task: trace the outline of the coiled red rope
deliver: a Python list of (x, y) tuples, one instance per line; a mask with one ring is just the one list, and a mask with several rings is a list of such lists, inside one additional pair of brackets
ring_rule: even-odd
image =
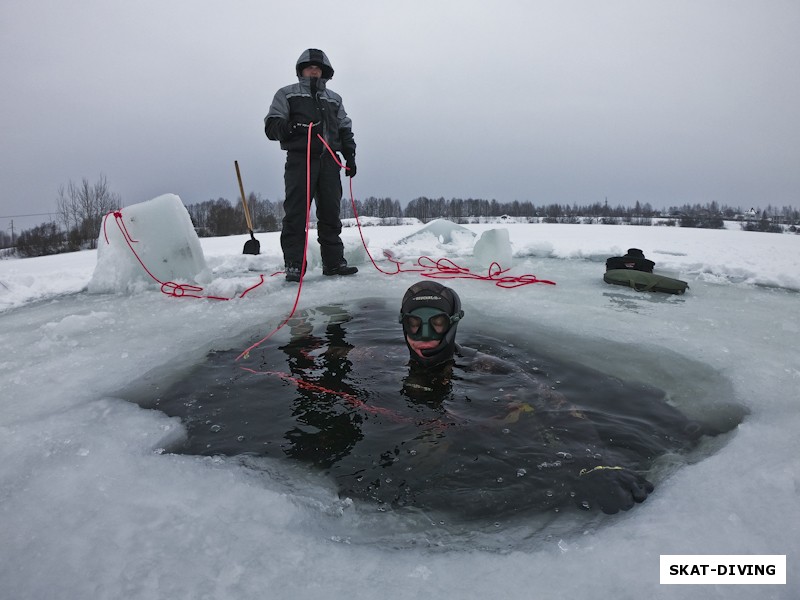
[[(402, 262), (396, 259), (392, 253), (385, 250), (384, 257), (395, 266), (393, 271), (386, 271), (378, 265), (370, 252), (363, 233), (354, 198), (352, 178), (350, 178), (349, 187), (351, 204), (362, 244), (374, 268), (381, 273), (387, 275), (396, 275), (402, 273), (417, 273), (422, 276), (437, 279), (473, 279), (494, 282), (496, 286), (509, 289), (536, 283), (555, 285), (552, 281), (539, 279), (534, 275), (511, 276), (506, 274), (510, 269), (503, 269), (496, 261), (491, 264), (486, 275), (480, 275), (458, 265), (454, 261), (444, 258), (436, 260), (426, 256), (418, 258), (416, 267), (404, 267)], [(277, 371), (261, 371), (241, 366), (241, 369), (252, 374), (275, 376), (306, 390), (337, 395), (359, 410), (388, 417), (395, 422), (409, 422), (408, 418), (388, 409), (369, 405), (349, 393), (338, 391)], [(304, 250), (300, 281), (294, 304), (288, 316), (266, 336), (243, 351), (235, 360), (249, 357), (249, 353), (268, 340), (287, 324), (293, 315), (298, 305), (306, 268), (306, 257), (308, 242), (311, 195), (310, 176), (310, 152), (313, 123), (308, 130), (307, 150), (307, 207)], [(317, 135), (339, 167), (349, 169), (340, 162), (336, 154), (322, 136)], [(438, 425), (443, 426), (442, 422), (436, 421)]]
[[(351, 176), (350, 181), (350, 199), (362, 244), (374, 268), (383, 275), (397, 275), (401, 273), (413, 273), (434, 279), (473, 279), (492, 282), (499, 287), (509, 289), (537, 283), (556, 285), (553, 281), (538, 278), (534, 275), (512, 276), (495, 261), (491, 264), (486, 275), (477, 274), (447, 258), (433, 259), (427, 256), (419, 257), (415, 266), (407, 267), (388, 250), (382, 251), (386, 260), (394, 266), (394, 270), (386, 270), (380, 267), (373, 257), (365, 240), (353, 192), (353, 180)], [(201, 286), (159, 280), (146, 265), (134, 247), (138, 240), (134, 240), (125, 224), (121, 209), (107, 214), (103, 220), (103, 232), (106, 244), (110, 243), (108, 237), (107, 224), (109, 217), (113, 217), (128, 248), (149, 277), (159, 284), (162, 293), (175, 298), (197, 298), (211, 300), (229, 300), (233, 298), (204, 294)], [(311, 142), (313, 131), (313, 123), (308, 126), (308, 138), (306, 158), (306, 220), (300, 280), (291, 310), (284, 320), (268, 334), (239, 354), (235, 360), (249, 357), (250, 353), (268, 340), (287, 324), (297, 309), (305, 278), (311, 208)], [(332, 393), (344, 399), (351, 405), (366, 412), (387, 417), (396, 422), (410, 422), (409, 418), (388, 409), (369, 405), (351, 394), (335, 390), (277, 371), (260, 371), (242, 366), (242, 370), (257, 375), (269, 375), (278, 377), (302, 389), (324, 393)], [(328, 143), (321, 135), (316, 134), (340, 168), (347, 170)], [(264, 275), (260, 274), (258, 282), (244, 290), (237, 298), (243, 298), (250, 292), (264, 283)], [(437, 425), (444, 427), (450, 424), (434, 420)]]
[[(362, 244), (374, 268), (384, 275), (396, 275), (402, 273), (417, 273), (421, 276), (437, 279), (469, 279), (494, 282), (498, 287), (509, 289), (537, 283), (556, 285), (554, 281), (538, 279), (535, 275), (529, 274), (519, 276), (503, 275), (511, 269), (503, 269), (496, 261), (491, 264), (486, 275), (482, 275), (472, 272), (467, 268), (458, 265), (450, 259), (444, 258), (436, 260), (426, 256), (418, 258), (416, 267), (409, 268), (403, 267), (403, 263), (397, 260), (391, 252), (384, 250), (383, 255), (396, 266), (394, 271), (386, 271), (379, 266), (370, 252), (366, 242), (354, 198), (352, 177), (349, 181), (350, 201)], [(337, 155), (322, 136), (317, 135), (338, 165), (343, 168), (348, 169), (338, 159)]]
[[(468, 279), (493, 282), (498, 287), (509, 289), (537, 283), (556, 285), (553, 281), (540, 279), (531, 274), (512, 276), (496, 262), (491, 263), (486, 275), (475, 273), (447, 258), (433, 259), (427, 256), (419, 257), (415, 266), (407, 267), (388, 250), (382, 251), (386, 260), (394, 266), (394, 270), (384, 270), (374, 259), (365, 240), (354, 197), (352, 177), (349, 183), (350, 200), (362, 244), (374, 268), (383, 275), (397, 275), (403, 273), (415, 273), (421, 276), (436, 279)], [(110, 243), (106, 227), (108, 218), (113, 216), (126, 244), (147, 275), (160, 285), (161, 292), (169, 296), (227, 301), (234, 298), (203, 294), (203, 288), (195, 285), (178, 283), (171, 281), (164, 282), (154, 275), (133, 247), (138, 241), (133, 239), (124, 223), (121, 210), (107, 213), (103, 222), (103, 230), (106, 243)], [(309, 124), (308, 131), (306, 165), (306, 185), (307, 191), (305, 237), (300, 279), (295, 298), (291, 309), (283, 321), (268, 334), (247, 348), (236, 357), (235, 361), (249, 357), (249, 353), (267, 341), (289, 322), (298, 307), (307, 265), (307, 257), (311, 200), (310, 157), (313, 124)], [(335, 394), (347, 400), (350, 404), (366, 411), (387, 416), (395, 420), (400, 420), (400, 415), (379, 407), (372, 407), (350, 394), (333, 390), (276, 371), (259, 371), (241, 366), (243, 370), (256, 374), (265, 374), (279, 377), (303, 389)], [(342, 169), (349, 170), (339, 160), (335, 152), (321, 135), (317, 135), (335, 161)], [(243, 298), (251, 291), (264, 283), (265, 277), (261, 273), (259, 282), (244, 290), (237, 298)]]
[[(171, 281), (163, 282), (149, 269), (132, 244), (140, 243), (133, 239), (125, 225), (121, 210), (116, 210), (105, 215), (103, 222), (103, 231), (106, 244), (110, 244), (107, 229), (107, 221), (109, 217), (113, 216), (126, 244), (135, 258), (147, 275), (160, 285), (161, 292), (172, 297), (183, 297), (227, 301), (233, 298), (202, 294), (204, 287), (188, 284), (181, 284)], [(262, 274), (259, 282), (243, 291), (238, 297), (242, 298), (251, 291), (264, 283), (264, 275)]]
[[(349, 183), (350, 201), (362, 244), (374, 268), (383, 275), (397, 275), (403, 273), (415, 273), (421, 276), (436, 279), (468, 279), (493, 282), (498, 287), (509, 289), (537, 283), (556, 285), (554, 281), (541, 279), (532, 274), (516, 275), (508, 275), (509, 269), (504, 269), (496, 261), (490, 265), (486, 274), (479, 274), (457, 264), (449, 258), (434, 259), (427, 256), (418, 257), (415, 266), (407, 267), (388, 250), (383, 251), (384, 256), (394, 267), (394, 271), (381, 268), (372, 255), (366, 242), (354, 198), (352, 177)], [(132, 245), (139, 242), (133, 239), (124, 223), (121, 211), (117, 210), (109, 213), (104, 218), (103, 227), (106, 243), (109, 243), (106, 227), (108, 217), (113, 216), (131, 252), (147, 274), (160, 285), (162, 293), (174, 297), (185, 297), (218, 300), (229, 300), (233, 298), (202, 294), (203, 288), (195, 285), (172, 282), (163, 282), (155, 276), (145, 264)], [(310, 172), (310, 150), (313, 131), (313, 123), (308, 126), (308, 138), (306, 163), (307, 204), (304, 248), (300, 280), (296, 296), (291, 311), (284, 321), (270, 334), (243, 352), (240, 358), (265, 341), (286, 323), (293, 315), (299, 303), (307, 262), (311, 197)], [(318, 134), (317, 135), (335, 161), (342, 169), (349, 169), (340, 162), (336, 154), (324, 138)], [(259, 282), (243, 291), (238, 297), (243, 298), (251, 291), (264, 283), (264, 277), (262, 273)]]

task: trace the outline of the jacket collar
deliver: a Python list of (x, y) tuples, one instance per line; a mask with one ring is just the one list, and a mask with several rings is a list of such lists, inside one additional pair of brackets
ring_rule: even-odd
[(312, 84), (312, 79), (316, 79), (316, 91), (326, 91), (326, 85), (329, 80), (324, 78), (316, 78), (302, 77), (302, 76), (297, 79), (302, 87), (310, 91), (313, 89)]

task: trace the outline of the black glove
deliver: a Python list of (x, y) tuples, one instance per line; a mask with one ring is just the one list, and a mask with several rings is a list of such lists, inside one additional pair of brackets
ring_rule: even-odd
[(346, 175), (349, 177), (355, 177), (357, 170), (355, 159), (355, 154), (345, 155), (346, 163), (345, 168), (346, 166)]
[(265, 133), (269, 139), (284, 142), (292, 135), (292, 126), (286, 119), (275, 117), (273, 117), (266, 120), (265, 125)]
[(629, 510), (634, 504), (643, 502), (654, 489), (654, 485), (640, 475), (630, 470), (620, 467), (597, 466), (581, 470), (575, 488), (574, 500), (579, 509), (590, 510), (598, 506), (605, 514), (614, 514), (622, 510)]

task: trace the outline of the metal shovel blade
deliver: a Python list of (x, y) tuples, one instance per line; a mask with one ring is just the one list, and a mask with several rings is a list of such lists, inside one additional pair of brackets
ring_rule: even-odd
[(247, 254), (256, 255), (260, 254), (260, 243), (254, 236), (252, 231), (250, 231), (251, 239), (245, 242), (243, 250), (243, 254)]

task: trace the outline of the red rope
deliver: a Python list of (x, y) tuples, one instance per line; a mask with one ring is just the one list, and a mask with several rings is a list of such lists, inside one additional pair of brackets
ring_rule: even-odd
[(403, 422), (410, 423), (414, 421), (392, 410), (382, 407), (371, 406), (350, 393), (330, 389), (318, 384), (277, 371), (260, 371), (242, 366), (241, 369), (250, 373), (257, 375), (265, 375), (274, 376), (292, 384), (299, 388), (311, 391), (336, 395), (346, 400), (349, 404), (358, 409), (377, 415), (385, 416), (396, 422)]
[[(349, 182), (351, 205), (361, 240), (368, 257), (376, 270), (385, 275), (396, 275), (400, 273), (417, 273), (424, 277), (439, 279), (471, 279), (494, 282), (496, 286), (508, 289), (536, 283), (556, 285), (554, 281), (538, 279), (535, 275), (529, 274), (519, 276), (503, 275), (511, 269), (503, 269), (496, 261), (491, 264), (486, 275), (480, 275), (472, 272), (467, 268), (458, 266), (454, 261), (446, 258), (435, 260), (428, 257), (420, 257), (417, 261), (418, 268), (403, 268), (401, 262), (395, 259), (388, 251), (384, 251), (384, 256), (395, 265), (396, 270), (392, 272), (384, 270), (377, 264), (369, 250), (363, 232), (354, 198), (352, 177)], [(324, 138), (318, 134), (319, 138), (339, 166), (345, 169), (350, 169), (341, 163), (335, 153)]]
[[(538, 279), (533, 275), (511, 276), (505, 275), (509, 269), (502, 269), (496, 261), (490, 265), (487, 275), (476, 274), (446, 258), (434, 260), (427, 256), (418, 258), (416, 267), (407, 268), (388, 251), (384, 251), (384, 257), (396, 267), (394, 272), (384, 270), (377, 263), (370, 252), (364, 237), (354, 198), (352, 177), (349, 186), (351, 203), (362, 244), (374, 268), (384, 275), (395, 275), (402, 273), (417, 273), (422, 276), (437, 279), (474, 279), (494, 282), (498, 287), (513, 288), (534, 283), (556, 284), (551, 281)], [(147, 275), (160, 284), (162, 293), (174, 297), (186, 297), (226, 301), (232, 298), (202, 294), (203, 288), (195, 285), (161, 281), (150, 271), (132, 245), (139, 242), (133, 239), (124, 222), (121, 210), (107, 213), (103, 222), (103, 230), (106, 243), (110, 244), (107, 229), (107, 220), (112, 215), (128, 247)], [(248, 357), (250, 352), (268, 340), (287, 324), (298, 308), (307, 264), (311, 195), (310, 149), (314, 124), (309, 124), (308, 131), (306, 165), (306, 186), (307, 190), (306, 207), (305, 239), (299, 284), (293, 305), (289, 313), (281, 323), (267, 335), (246, 349), (236, 357), (235, 361)], [(241, 366), (242, 369), (251, 373), (272, 375), (294, 384), (299, 388), (338, 395), (359, 409), (389, 417), (396, 422), (412, 422), (408, 418), (388, 409), (368, 405), (351, 394), (334, 390), (279, 372), (255, 370)], [(350, 169), (342, 164), (328, 143), (321, 135), (317, 134), (337, 165), (346, 170)], [(238, 298), (243, 298), (251, 291), (264, 283), (263, 273), (259, 282), (243, 291)], [(434, 421), (443, 427), (446, 423)]]
[[(112, 215), (130, 251), (148, 276), (160, 285), (160, 291), (164, 294), (173, 297), (183, 297), (227, 301), (233, 298), (202, 294), (204, 287), (188, 284), (181, 284), (171, 281), (164, 282), (154, 275), (141, 258), (132, 244), (140, 242), (133, 239), (124, 222), (121, 210), (117, 210), (106, 214), (103, 221), (103, 230), (106, 243), (110, 244), (107, 231), (107, 220)], [(264, 283), (264, 277), (262, 274), (258, 283), (248, 288), (240, 294), (238, 298), (243, 298), (246, 294)]]
[(255, 375), (265, 375), (277, 377), (301, 389), (326, 394), (330, 394), (340, 397), (356, 409), (376, 415), (385, 417), (396, 423), (407, 423), (424, 425), (429, 424), (435, 425), (439, 430), (456, 425), (451, 415), (449, 422), (436, 418), (417, 421), (398, 412), (388, 408), (370, 405), (350, 393), (331, 389), (321, 385), (278, 371), (261, 371), (241, 366), (240, 369)]
[(305, 225), (305, 237), (299, 284), (293, 305), (289, 313), (283, 321), (267, 335), (250, 346), (238, 355), (235, 360), (237, 363), (240, 359), (249, 357), (250, 352), (268, 340), (287, 324), (295, 312), (299, 303), (303, 283), (307, 264), (307, 253), (309, 234), (309, 229), (311, 198), (310, 153), (312, 135), (313, 123), (310, 123), (308, 129), (306, 165), (307, 201)]
[[(426, 277), (442, 279), (465, 278), (492, 281), (499, 287), (512, 288), (533, 283), (543, 283), (555, 285), (553, 281), (539, 280), (533, 274), (514, 277), (504, 275), (509, 269), (503, 269), (494, 261), (485, 276), (476, 274), (448, 259), (434, 260), (428, 257), (420, 257), (417, 261), (418, 268), (406, 268), (388, 251), (383, 251), (387, 260), (395, 265), (395, 272), (386, 271), (379, 266), (371, 255), (364, 237), (354, 198), (352, 178), (349, 179), (350, 199), (363, 247), (376, 270), (387, 275), (394, 275), (404, 272), (414, 272)], [(103, 221), (103, 231), (106, 244), (110, 244), (107, 229), (107, 219), (113, 216), (126, 244), (147, 275), (161, 286), (161, 292), (172, 297), (185, 297), (226, 301), (233, 298), (202, 294), (203, 288), (195, 285), (172, 282), (163, 282), (151, 272), (132, 245), (139, 241), (133, 239), (124, 222), (121, 209), (106, 214)], [(279, 372), (271, 371), (259, 371), (242, 366), (242, 370), (255, 374), (264, 374), (278, 377), (303, 389), (337, 395), (360, 410), (387, 417), (396, 422), (414, 422), (409, 418), (387, 408), (371, 406), (351, 394), (335, 390)], [(296, 311), (301, 294), (307, 263), (311, 198), (310, 154), (313, 124), (309, 124), (308, 132), (306, 166), (307, 201), (304, 248), (299, 285), (293, 305), (288, 315), (274, 330), (242, 352), (234, 361), (248, 356), (250, 352), (268, 340), (287, 324)], [(349, 170), (338, 158), (325, 139), (317, 134), (337, 164), (342, 168)], [(264, 275), (261, 273), (259, 282), (244, 290), (238, 297), (243, 298), (251, 291), (264, 283)], [(451, 425), (437, 419), (430, 421), (441, 428)]]
[[(535, 275), (529, 274), (518, 276), (505, 275), (510, 269), (503, 269), (496, 261), (491, 264), (486, 275), (480, 275), (458, 265), (452, 260), (445, 258), (434, 260), (428, 257), (420, 257), (417, 261), (418, 268), (404, 268), (401, 261), (396, 260), (389, 251), (384, 251), (384, 256), (396, 266), (394, 272), (384, 270), (377, 263), (370, 252), (364, 237), (354, 198), (352, 178), (349, 180), (350, 199), (362, 244), (374, 268), (381, 273), (387, 275), (394, 275), (413, 272), (425, 277), (437, 279), (470, 279), (494, 282), (496, 286), (507, 289), (538, 283), (556, 285), (554, 281), (538, 279)], [(313, 122), (308, 128), (306, 167), (307, 205), (303, 259), (300, 280), (296, 297), (289, 315), (270, 333), (246, 349), (235, 360), (248, 357), (250, 352), (268, 340), (288, 322), (295, 312), (298, 305), (306, 268), (306, 257), (308, 245), (311, 196), (310, 169), (310, 152), (313, 129)], [(349, 168), (341, 163), (336, 154), (321, 134), (316, 135), (339, 167), (349, 171)]]

